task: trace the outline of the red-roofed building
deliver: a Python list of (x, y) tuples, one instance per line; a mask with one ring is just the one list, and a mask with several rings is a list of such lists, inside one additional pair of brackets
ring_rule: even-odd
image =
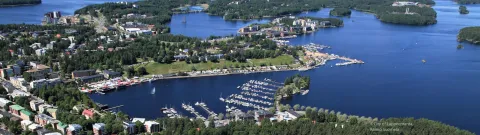
[(82, 116), (83, 114), (86, 118), (87, 119), (93, 118), (94, 114), (93, 109), (84, 109), (83, 113), (82, 111)]

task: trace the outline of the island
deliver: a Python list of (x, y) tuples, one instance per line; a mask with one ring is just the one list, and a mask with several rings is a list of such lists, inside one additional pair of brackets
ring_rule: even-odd
[(459, 4), (479, 4), (480, 2), (480, 0), (454, 0)]
[(436, 12), (430, 6), (435, 4), (435, 2), (431, 0), (420, 0), (416, 2), (400, 1), (389, 0), (385, 1), (377, 1), (367, 2), (359, 0), (347, 1), (349, 0), (342, 0), (333, 2), (329, 0), (310, 1), (308, 0), (293, 1), (283, 0), (272, 2), (258, 0), (248, 1), (220, 0), (211, 3), (207, 11), (209, 14), (222, 16), (227, 20), (248, 20), (260, 18), (271, 17), (286, 16), (300, 13), (304, 11), (311, 11), (320, 10), (324, 7), (348, 7), (360, 11), (369, 12), (375, 14), (380, 21), (389, 23), (413, 25), (430, 25), (436, 23)]
[(459, 5), (459, 10), (460, 14), (468, 14), (469, 12), (466, 7), (467, 6), (462, 5), (460, 7)]
[(291, 98), (294, 94), (301, 93), (308, 93), (310, 85), (310, 77), (308, 76), (302, 76), (298, 74), (294, 75), (287, 78), (286, 78), (284, 82), (284, 86), (278, 89), (275, 94), (275, 103), (278, 104), (279, 104), (281, 100), (287, 98)]
[(333, 16), (350, 16), (351, 14), (351, 10), (347, 8), (333, 8), (332, 11), (331, 9), (329, 14)]
[(0, 7), (5, 6), (15, 6), (26, 5), (30, 5), (41, 4), (42, 2), (42, 0), (0, 0)]
[(305, 17), (301, 17), (289, 16), (287, 17), (276, 18), (268, 24), (254, 24), (238, 29), (238, 33), (242, 35), (266, 35), (267, 38), (275, 40), (278, 39), (294, 38), (299, 34), (311, 33), (323, 28), (328, 28), (343, 27), (343, 21), (339, 19), (335, 18), (325, 18)]
[(474, 44), (480, 44), (480, 27), (478, 26), (474, 26), (476, 27), (470, 27), (462, 28), (459, 33), (457, 37), (457, 40), (460, 42), (467, 41)]

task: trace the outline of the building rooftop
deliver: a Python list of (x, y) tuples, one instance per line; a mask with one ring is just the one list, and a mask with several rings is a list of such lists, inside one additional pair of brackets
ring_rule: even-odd
[(18, 111), (20, 110), (24, 110), (26, 108), (21, 107), (23, 106), (15, 105), (10, 105), (10, 109), (11, 108)]
[(33, 113), (27, 110), (21, 110), (21, 113), (26, 115), (29, 116), (33, 115)]
[(75, 131), (80, 130), (83, 128), (78, 124), (72, 124), (68, 125), (68, 128), (66, 128), (70, 131)]
[(145, 118), (133, 118), (132, 121), (134, 124), (136, 121), (140, 121), (141, 123), (145, 123)]
[(101, 130), (102, 129), (106, 126), (105, 125), (104, 123), (96, 123), (93, 125), (93, 129)]
[(145, 124), (146, 125), (150, 126), (152, 125), (156, 125), (160, 124), (154, 121), (146, 121)]
[(296, 117), (300, 117), (301, 115), (296, 112), (292, 110), (287, 111), (288, 113)]
[(38, 64), (34, 67), (31, 67), (33, 68), (25, 72), (33, 72), (42, 71), (48, 69), (49, 69), (51, 68), (47, 66), (42, 64)]

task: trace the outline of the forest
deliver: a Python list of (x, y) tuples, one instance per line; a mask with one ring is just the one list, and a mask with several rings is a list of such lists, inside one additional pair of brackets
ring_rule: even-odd
[[(100, 10), (99, 12), (103, 14), (107, 19), (107, 24), (111, 25), (115, 23), (117, 18), (119, 22), (137, 21), (146, 24), (151, 24), (155, 25), (155, 30), (164, 33), (168, 33), (169, 29), (166, 24), (171, 21), (171, 17), (173, 13), (172, 9), (183, 6), (187, 4), (197, 4), (206, 3), (206, 0), (184, 0), (180, 1), (176, 0), (173, 1), (169, 0), (143, 0), (132, 3), (125, 4), (109, 3), (90, 5), (76, 11), (75, 10), (75, 14), (86, 14), (95, 15), (95, 10)], [(136, 19), (128, 18), (124, 18), (124, 16), (131, 13), (135, 14), (139, 14), (149, 16), (145, 18), (134, 18)], [(135, 5), (136, 7), (132, 6)]]
[(467, 6), (462, 5), (460, 6), (459, 7), (459, 13), (462, 14), (468, 14), (469, 12), (466, 7)]
[(351, 14), (351, 10), (346, 8), (333, 8), (332, 11), (331, 9), (329, 14), (333, 16), (350, 16)]
[(459, 42), (468, 41), (468, 42), (476, 44), (480, 44), (480, 27), (476, 26), (477, 27), (466, 27), (461, 29), (457, 37), (457, 39)]
[[(312, 11), (319, 10), (326, 7), (335, 7), (352, 9), (374, 13), (382, 21), (392, 23), (414, 25), (428, 25), (436, 23), (436, 13), (432, 8), (426, 7), (409, 7), (411, 11), (417, 13), (416, 16), (398, 15), (394, 12), (405, 12), (405, 7), (394, 7), (390, 5), (395, 1), (393, 0), (380, 1), (376, 0), (341, 0), (337, 1), (329, 0), (300, 0), (296, 1), (282, 0), (273, 0), (268, 2), (261, 0), (239, 1), (238, 3), (232, 0), (217, 0), (212, 2), (207, 12), (211, 14), (223, 16), (227, 20), (247, 20), (266, 17), (271, 17), (291, 15), (300, 13), (304, 11)], [(435, 4), (435, 2), (431, 0), (415, 0), (415, 2), (431, 5)]]
[[(197, 134), (206, 135), (253, 135), (308, 135), (327, 134), (338, 135), (342, 134), (347, 135), (367, 135), (400, 134), (422, 134), (467, 135), (473, 135), (473, 133), (450, 126), (446, 125), (442, 123), (425, 119), (401, 118), (395, 118), (383, 119), (376, 121), (361, 121), (356, 118), (352, 118), (347, 121), (339, 121), (335, 114), (314, 111), (308, 115), (292, 121), (286, 122), (271, 122), (268, 120), (261, 121), (261, 125), (256, 125), (254, 121), (241, 121), (233, 122), (223, 127), (215, 128), (211, 128), (213, 125), (206, 127), (199, 121), (191, 121), (187, 119), (165, 119), (167, 118), (158, 119), (157, 122), (162, 123), (160, 126), (164, 125), (166, 129), (161, 131), (160, 134), (172, 134), (193, 135)], [(395, 131), (385, 131), (379, 132), (374, 129), (391, 129)], [(383, 126), (389, 124), (398, 124), (401, 126)], [(313, 116), (317, 116), (316, 119), (312, 119)], [(344, 124), (344, 128), (340, 127)]]
[(42, 2), (42, 0), (0, 0), (0, 6), (6, 6), (21, 5), (39, 4), (43, 3)]
[(480, 2), (480, 0), (454, 0), (459, 4), (479, 4)]

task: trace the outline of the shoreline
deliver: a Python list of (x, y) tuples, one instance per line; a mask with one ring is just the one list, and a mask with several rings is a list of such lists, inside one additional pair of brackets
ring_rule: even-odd
[[(157, 77), (160, 75), (155, 75), (153, 74), (147, 75), (140, 77), (137, 78), (139, 79), (130, 78), (126, 79), (129, 80), (138, 80), (138, 82), (128, 85), (119, 85), (115, 87), (111, 88), (106, 88), (102, 89), (98, 88), (89, 88), (82, 90), (82, 87), (78, 87), (81, 92), (90, 93), (107, 94), (105, 93), (113, 92), (114, 89), (120, 89), (120, 87), (124, 87), (122, 89), (132, 86), (145, 83), (148, 82), (154, 82), (159, 80), (180, 79), (195, 78), (206, 77), (225, 76), (232, 75), (247, 74), (264, 73), (273, 72), (277, 72), (296, 71), (294, 70), (300, 71), (304, 71), (309, 70), (315, 68), (313, 67), (308, 68), (302, 67), (297, 67), (299, 68), (286, 69), (266, 70), (259, 71), (245, 72), (236, 72), (226, 73), (210, 74), (194, 75), (182, 76), (162, 77)], [(114, 77), (113, 79), (105, 80), (103, 81), (110, 81), (115, 79)], [(91, 83), (86, 84), (90, 86), (87, 87), (92, 87), (89, 85), (94, 85)], [(94, 82), (97, 83), (99, 82)]]
[(27, 6), (32, 6), (41, 4), (43, 3), (39, 3), (37, 4), (24, 4), (10, 5), (0, 5), (0, 8), (7, 7), (14, 7)]

